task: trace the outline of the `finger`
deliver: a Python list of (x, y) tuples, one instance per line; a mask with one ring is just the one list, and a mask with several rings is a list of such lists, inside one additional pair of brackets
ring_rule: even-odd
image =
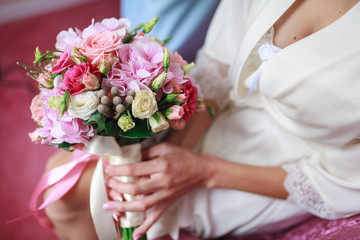
[(103, 206), (105, 210), (109, 210), (113, 211), (114, 210), (119, 212), (134, 211), (145, 211), (149, 209), (155, 205), (156, 204), (160, 203), (169, 196), (169, 195), (168, 191), (159, 191), (155, 193), (145, 196), (143, 199), (139, 200), (121, 202), (117, 201), (110, 201), (104, 204)]
[(108, 165), (105, 170), (106, 174), (110, 176), (143, 176), (150, 175), (156, 172), (160, 169), (158, 165), (156, 160), (152, 161), (147, 161), (136, 163), (120, 165)]
[(124, 200), (123, 194), (120, 193), (113, 190), (112, 189), (109, 193), (110, 198), (115, 201), (123, 202)]
[(140, 237), (146, 234), (146, 233), (153, 224), (157, 221), (167, 208), (171, 205), (173, 201), (167, 201), (165, 202), (160, 204), (155, 207), (149, 211), (144, 222), (138, 227), (136, 229), (133, 233), (133, 238), (136, 239), (140, 239)]
[(144, 160), (152, 159), (163, 156), (164, 155), (167, 153), (171, 152), (174, 148), (175, 147), (167, 143), (162, 143), (143, 150), (142, 152), (142, 156)]
[(150, 178), (144, 178), (135, 183), (124, 183), (113, 178), (109, 179), (108, 184), (112, 190), (118, 193), (125, 193), (130, 195), (133, 196), (151, 193), (157, 191), (161, 188), (163, 184), (159, 178), (155, 176), (156, 177)]

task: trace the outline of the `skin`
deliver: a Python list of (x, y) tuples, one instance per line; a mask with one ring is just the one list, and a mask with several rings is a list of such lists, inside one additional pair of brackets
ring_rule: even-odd
[[(135, 239), (143, 235), (170, 205), (180, 197), (193, 190), (201, 187), (210, 188), (223, 188), (240, 190), (282, 199), (286, 199), (288, 194), (282, 185), (287, 173), (280, 167), (259, 167), (234, 163), (211, 156), (196, 153), (191, 150), (211, 123), (212, 119), (205, 112), (193, 116), (185, 130), (170, 135), (167, 142), (144, 150), (143, 155), (144, 161), (140, 163), (118, 166), (107, 166), (106, 171), (108, 176), (109, 194), (112, 199), (103, 207), (107, 210), (114, 212), (118, 216), (125, 211), (146, 211), (146, 218), (143, 224), (137, 228), (133, 235)], [(284, 48), (316, 32), (330, 24), (345, 14), (345, 13), (360, 0), (297, 0), (274, 25), (275, 34), (273, 41), (275, 45)], [(91, 220), (89, 209), (88, 191), (92, 174), (95, 164), (91, 162), (77, 185), (66, 196), (47, 208), (47, 214), (54, 224), (56, 232), (60, 239), (97, 239)], [(68, 161), (72, 155), (64, 152), (60, 152), (49, 161), (47, 168), (51, 169)], [(134, 184), (122, 183), (113, 178), (113, 176), (141, 176), (140, 182)], [(146, 196), (140, 200), (132, 202), (119, 202), (123, 192), (133, 195), (142, 194)]]

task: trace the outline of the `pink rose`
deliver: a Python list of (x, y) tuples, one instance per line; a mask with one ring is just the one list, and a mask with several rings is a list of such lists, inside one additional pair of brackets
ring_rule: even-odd
[(183, 119), (187, 122), (188, 122), (191, 115), (196, 113), (196, 109), (198, 104), (197, 96), (198, 98), (198, 92), (196, 87), (192, 85), (191, 81), (189, 79), (184, 85), (184, 93), (187, 98), (186, 102), (181, 105), (183, 108), (185, 113), (184, 114)]
[(44, 102), (40, 99), (42, 98), (42, 94), (40, 93), (41, 94), (36, 95), (32, 100), (30, 108), (32, 115), (32, 119), (38, 124), (45, 115), (44, 111), (42, 107), (42, 106)]
[(87, 76), (90, 71), (90, 66), (86, 63), (81, 63), (81, 64), (73, 66), (73, 67), (69, 69), (65, 72), (64, 77), (62, 84), (62, 90), (69, 90), (71, 95), (72, 94), (77, 94), (81, 92), (85, 87), (86, 86), (82, 83), (82, 79), (86, 76)]
[(182, 130), (184, 129), (186, 125), (186, 121), (184, 119), (181, 119), (177, 120), (169, 120), (169, 125), (173, 128), (178, 130)]
[(49, 81), (52, 82), (51, 76), (49, 72), (43, 72), (45, 73), (40, 73), (37, 79), (37, 80), (43, 87), (48, 88), (52, 87), (52, 84), (49, 83)]
[(165, 113), (167, 117), (167, 119), (172, 120), (177, 120), (181, 119), (184, 115), (184, 110), (181, 106), (175, 105), (171, 107), (165, 112)]
[[(104, 30), (104, 31), (96, 33), (81, 41), (79, 50), (88, 58), (88, 61), (92, 62), (96, 57), (104, 52), (108, 53), (112, 53), (114, 54), (117, 49), (118, 49), (122, 42), (117, 33), (112, 31), (106, 30)], [(96, 65), (99, 63), (94, 63), (92, 64)]]
[(75, 63), (71, 60), (70, 55), (68, 52), (65, 52), (60, 55), (60, 58), (53, 67), (51, 71), (51, 74), (57, 74), (61, 73), (65, 70), (73, 66), (74, 64)]
[(87, 89), (92, 89), (90, 90), (97, 89), (99, 86), (99, 79), (93, 74), (89, 73), (88, 75), (84, 75), (81, 82), (83, 83), (81, 84), (84, 84)]

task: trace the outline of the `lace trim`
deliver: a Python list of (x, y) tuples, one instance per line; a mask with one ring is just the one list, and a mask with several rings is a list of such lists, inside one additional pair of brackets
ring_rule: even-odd
[(284, 185), (289, 194), (287, 200), (303, 207), (307, 209), (311, 213), (322, 218), (331, 219), (336, 219), (336, 214), (326, 202), (322, 198), (319, 193), (318, 193), (305, 173), (304, 173), (299, 164), (293, 163), (281, 166), (288, 174), (285, 180)]
[(228, 101), (229, 92), (232, 86), (230, 81), (228, 77), (228, 71), (229, 65), (223, 64), (208, 56), (206, 54), (204, 50), (200, 50), (197, 55), (196, 64), (194, 71), (192, 74), (196, 83), (200, 86), (201, 91), (205, 98), (215, 101), (221, 111), (225, 107)]

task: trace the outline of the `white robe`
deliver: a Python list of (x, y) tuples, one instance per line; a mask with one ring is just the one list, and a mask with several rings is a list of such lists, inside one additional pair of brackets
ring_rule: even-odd
[[(178, 228), (184, 228), (203, 238), (217, 237), (227, 234), (242, 235), (257, 232), (280, 230), (306, 218), (311, 213), (324, 218), (333, 219), (350, 216), (360, 212), (360, 18), (360, 3), (357, 4), (342, 17), (323, 29), (283, 49), (263, 65), (258, 87), (245, 102), (238, 106), (233, 103), (245, 97), (249, 87), (245, 81), (261, 64), (259, 57), (251, 53), (253, 49), (264, 34), (295, 1), (285, 0), (223, 0), (218, 9), (209, 30), (202, 55), (209, 60), (199, 61), (203, 66), (198, 67), (199, 84), (208, 85), (225, 92), (223, 79), (216, 79), (222, 74), (210, 72), (218, 69), (212, 67), (206, 71), (206, 66), (211, 66), (216, 62), (221, 66), (229, 66), (228, 78), (232, 86), (232, 96), (224, 107), (222, 112), (216, 119), (202, 143), (201, 152), (236, 162), (262, 166), (282, 166), (289, 173), (284, 184), (289, 193), (289, 198), (285, 201), (239, 191), (220, 189), (211, 190), (201, 189), (187, 195), (168, 211), (164, 216), (149, 232), (149, 238), (169, 232), (174, 236)], [(167, 226), (162, 225), (166, 221)]]

